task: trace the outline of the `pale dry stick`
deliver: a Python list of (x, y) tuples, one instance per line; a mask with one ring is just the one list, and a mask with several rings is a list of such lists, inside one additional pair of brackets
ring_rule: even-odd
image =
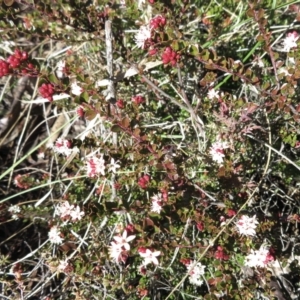
[(48, 61), (52, 59), (53, 58), (58, 58), (56, 57), (63, 53), (68, 51), (69, 50), (73, 47), (73, 45), (71, 46), (67, 46), (64, 48), (55, 52), (51, 52), (53, 53), (49, 55), (47, 59)]
[[(82, 247), (83, 243), (86, 243), (85, 240), (86, 239), (91, 226), (91, 221), (88, 225), (87, 229), (83, 238), (81, 239), (80, 237), (80, 243), (76, 249), (75, 249), (73, 253), (68, 256), (67, 259), (68, 260), (72, 259), (74, 256), (79, 250)], [(58, 271), (55, 271), (52, 276), (45, 281), (40, 287), (33, 291), (28, 295), (26, 297), (28, 298), (34, 295), (38, 292), (47, 284), (56, 276), (57, 276)], [(78, 238), (78, 236), (76, 233), (76, 237)], [(50, 240), (48, 239), (46, 242), (47, 242)], [(43, 246), (45, 244), (44, 242)]]
[[(113, 79), (114, 74), (113, 71), (113, 53), (112, 42), (113, 38), (112, 31), (112, 23), (109, 19), (105, 23), (106, 44), (107, 66), (108, 72), (109, 74), (108, 93), (106, 100), (111, 101), (116, 101), (116, 96), (115, 85)], [(112, 175), (110, 184), (111, 186), (111, 194), (110, 201), (113, 202), (116, 197), (116, 191), (114, 183), (115, 179), (115, 175), (113, 173)], [(112, 141), (114, 146), (117, 147), (118, 141), (118, 137), (116, 132), (112, 132)], [(110, 110), (111, 112), (112, 104), (108, 104), (110, 106)]]
[(49, 191), (35, 203), (35, 207), (37, 207), (42, 203), (51, 195), (54, 188), (55, 187), (51, 187)]
[(76, 180), (86, 178), (86, 175), (82, 175), (82, 176), (75, 177), (62, 179), (54, 181), (49, 182), (44, 184), (39, 185), (29, 189), (25, 190), (22, 191), (7, 197), (1, 200), (0, 199), (0, 204), (24, 194), (29, 193), (36, 190), (46, 187), (47, 187), (53, 184), (57, 183), (57, 184), (65, 181)]
[(194, 184), (193, 184), (196, 189), (197, 189), (206, 195), (210, 200), (215, 201), (213, 202), (208, 203), (211, 204), (206, 208), (205, 209), (205, 210), (209, 208), (210, 206), (215, 205), (219, 207), (225, 207), (225, 204), (221, 202), (217, 202), (217, 200), (201, 188), (198, 185)]
[(49, 138), (47, 143), (46, 146), (48, 148), (50, 148), (55, 142), (60, 134), (60, 130), (57, 129), (60, 128), (61, 128), (62, 124), (64, 124), (66, 122), (66, 118), (64, 114), (62, 112), (58, 117), (55, 122), (51, 128), (49, 132), (49, 136), (52, 138)]
[[(20, 148), (21, 148), (21, 144), (23, 140), (23, 138), (27, 129), (27, 125), (28, 125), (31, 113), (32, 104), (29, 104), (24, 110), (24, 114), (27, 110), (27, 115), (25, 120), (25, 124), (24, 124), (20, 135), (17, 143), (15, 154), (13, 162), (13, 166), (16, 163)], [(14, 169), (12, 169), (10, 175), (8, 183), (8, 188), (10, 187), (12, 179)], [(22, 115), (23, 117), (23, 114)]]
[[(231, 17), (230, 21), (232, 22), (232, 19), (235, 19), (240, 20), (240, 17), (238, 16), (233, 12), (232, 12), (228, 9), (222, 4), (215, 0), (214, 1), (218, 6), (222, 8), (222, 10), (226, 11), (227, 13), (231, 15)], [(238, 8), (237, 6), (236, 11)]]
[[(265, 175), (266, 175), (269, 168), (271, 156), (271, 152), (269, 148), (267, 161), (264, 169), (263, 174), (259, 182), (254, 190), (250, 195), (246, 201), (241, 207), (238, 211), (236, 215), (234, 215), (231, 219), (227, 221), (225, 225), (218, 233), (209, 243), (209, 244), (204, 250), (201, 254), (197, 261), (193, 264), (192, 268), (194, 268), (201, 260), (211, 247), (213, 247), (215, 243), (217, 240), (227, 228), (237, 217), (240, 213), (248, 204), (252, 199), (255, 194), (259, 189), (260, 186), (264, 179)], [(169, 299), (174, 293), (183, 283), (189, 275), (189, 273), (187, 273), (181, 280), (172, 290), (165, 300)], [(269, 142), (271, 145), (271, 130), (269, 120), (265, 110), (265, 113), (268, 125), (269, 133)]]
[[(201, 149), (205, 147), (201, 147), (199, 138), (200, 134), (201, 133), (204, 139), (205, 139), (205, 131), (203, 130), (204, 126), (204, 124), (200, 117), (197, 115), (196, 115), (195, 111), (191, 105), (183, 87), (183, 82), (181, 74), (181, 70), (179, 65), (177, 62), (178, 77), (180, 89), (180, 92), (176, 90), (176, 88), (171, 84), (172, 87), (176, 92), (182, 99), (185, 103), (189, 110), (191, 112), (193, 112), (193, 114), (191, 113), (191, 117), (192, 124), (195, 130), (197, 139), (198, 141), (198, 148), (201, 152)], [(196, 129), (198, 129), (200, 132), (199, 134)], [(199, 124), (201, 124), (201, 127), (199, 127)]]
[[(66, 161), (59, 171), (58, 172), (56, 176), (57, 177), (60, 175), (73, 160), (76, 156), (79, 151), (78, 149), (74, 149), (72, 153), (68, 156)], [(68, 130), (64, 130), (63, 135), (65, 137), (71, 128), (73, 124), (72, 123), (76, 122), (76, 119), (78, 118), (73, 119), (73, 121), (71, 122), (69, 118), (69, 117), (65, 111), (63, 111), (64, 116), (65, 114), (65, 119), (63, 120), (67, 120), (70, 121), (68, 127), (64, 127)], [(51, 130), (52, 132), (52, 127)]]
[[(189, 107), (187, 107), (179, 102), (174, 98), (170, 96), (153, 83), (148, 77), (142, 74), (140, 74), (144, 81), (145, 82), (155, 90), (168, 99), (174, 104), (186, 111), (190, 113), (192, 117), (195, 121), (200, 132), (203, 134), (203, 128), (204, 124), (201, 123), (203, 123), (196, 115), (194, 111), (191, 106)], [(137, 67), (133, 64), (131, 64), (131, 68), (134, 69), (135, 72), (140, 73)]]
[(108, 19), (105, 23), (106, 48), (107, 64), (108, 73), (110, 77), (109, 76), (108, 89), (108, 95), (106, 96), (106, 100), (109, 101), (112, 99), (115, 99), (116, 95), (114, 83), (113, 78), (114, 75), (113, 70), (113, 56), (112, 41), (113, 39), (111, 25), (112, 27), (112, 22)]
[[(181, 237), (181, 241), (183, 239), (186, 234), (187, 231), (190, 224), (190, 218), (188, 218), (186, 222), (186, 223), (183, 233)], [(176, 247), (176, 249), (175, 249), (173, 257), (168, 267), (166, 268), (170, 268), (173, 263), (175, 260), (179, 251), (180, 247)]]
[(29, 253), (27, 255), (20, 259), (10, 264), (8, 267), (13, 267), (11, 266), (16, 265), (28, 258), (33, 256), (33, 255), (41, 249), (47, 244), (48, 240), (45, 241), (45, 242), (36, 249)]
[(273, 151), (279, 155), (292, 165), (297, 169), (300, 171), (300, 166), (299, 166), (296, 164), (286, 156), (279, 151), (274, 148), (268, 144), (248, 134), (245, 135), (252, 139), (258, 142), (268, 148), (269, 148), (269, 151)]
[(88, 200), (92, 197), (97, 187), (98, 183), (100, 179), (98, 179), (96, 183), (95, 183), (88, 196), (84, 199), (83, 204), (85, 205)]
[(11, 75), (7, 77), (7, 80), (6, 80), (4, 85), (1, 91), (0, 98), (0, 104), (3, 100), (3, 98), (5, 94), (6, 90), (9, 86), (11, 78), (12, 78), (12, 75)]
[[(14, 165), (5, 171), (0, 175), (0, 180), (5, 176), (10, 173), (12, 169), (13, 169), (22, 162), (28, 157), (35, 151), (44, 144), (52, 137), (50, 136), (46, 138), (35, 147), (32, 149), (15, 163)], [(56, 130), (59, 131), (68, 124), (65, 124)], [(56, 132), (52, 133), (55, 134)]]
[(18, 80), (18, 86), (14, 89), (13, 94), (13, 102), (7, 115), (7, 117), (3, 117), (7, 120), (6, 121), (4, 130), (2, 127), (0, 134), (0, 147), (5, 142), (10, 133), (12, 133), (19, 122), (23, 116), (26, 112), (27, 109), (21, 110), (21, 102), (20, 100), (25, 91), (27, 86), (28, 86), (29, 81), (29, 77), (25, 76)]
[(35, 223), (32, 223), (28, 224), (28, 225), (24, 227), (20, 230), (17, 232), (13, 234), (5, 240), (0, 243), (0, 246), (10, 240), (14, 237), (22, 232), (34, 224)]

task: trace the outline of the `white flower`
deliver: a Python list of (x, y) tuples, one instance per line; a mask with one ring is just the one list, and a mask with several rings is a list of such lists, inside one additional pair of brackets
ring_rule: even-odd
[(71, 204), (67, 201), (65, 201), (56, 208), (56, 214), (62, 218), (64, 218), (69, 217), (71, 213), (74, 208), (74, 205), (69, 205)]
[(63, 240), (60, 236), (60, 231), (58, 227), (57, 226), (53, 226), (50, 230), (48, 234), (50, 242), (54, 244), (61, 244)]
[(207, 94), (207, 97), (212, 100), (212, 99), (217, 98), (219, 98), (219, 91), (216, 91), (216, 90), (212, 88), (212, 90), (211, 88)]
[(11, 214), (12, 219), (17, 220), (19, 219), (18, 213), (22, 212), (21, 211), (21, 209), (18, 205), (14, 205), (9, 208), (8, 209), (8, 210)]
[(75, 151), (78, 152), (78, 148), (76, 147), (72, 148), (72, 145), (70, 141), (66, 139), (62, 138), (58, 138), (56, 141), (54, 146), (52, 146), (53, 150), (58, 153), (61, 154), (62, 154), (68, 157), (69, 156)]
[(45, 152), (42, 151), (37, 154), (37, 158), (40, 160), (45, 158)]
[(9, 206), (8, 211), (14, 214), (20, 213), (21, 211), (20, 207), (18, 205), (14, 205), (10, 207)]
[(110, 257), (113, 261), (118, 262), (121, 260), (123, 251), (121, 246), (118, 244), (114, 242), (111, 242), (111, 246), (109, 248), (109, 253)]
[(88, 160), (87, 163), (87, 175), (90, 177), (94, 177), (100, 174), (105, 175), (105, 162), (102, 155), (100, 158), (94, 157)]
[(111, 259), (116, 262), (125, 261), (127, 256), (127, 251), (131, 250), (130, 249), (130, 247), (129, 242), (133, 240), (135, 237), (135, 235), (130, 235), (132, 236), (127, 237), (127, 230), (124, 230), (122, 236), (114, 236), (113, 239), (116, 240), (111, 242), (111, 246), (109, 248), (109, 254)]
[(269, 253), (269, 249), (262, 245), (259, 250), (252, 250), (251, 248), (251, 253), (246, 256), (245, 261), (245, 266), (254, 267), (265, 267), (269, 262), (274, 260), (274, 257)]
[(83, 89), (76, 83), (78, 82), (73, 82), (71, 85), (71, 92), (72, 94), (77, 96), (81, 94), (83, 91)]
[(162, 209), (163, 202), (162, 199), (162, 195), (160, 193), (157, 195), (155, 195), (151, 198), (152, 202), (151, 208), (151, 212), (154, 212), (160, 214), (160, 213)]
[(80, 207), (79, 206), (69, 205), (71, 204), (67, 201), (65, 201), (57, 207), (55, 212), (61, 219), (68, 220), (71, 218), (73, 222), (76, 221), (81, 220), (84, 215), (84, 211), (80, 211)]
[(196, 263), (195, 261), (192, 261), (187, 265), (186, 266), (188, 270), (189, 278), (190, 283), (196, 285), (200, 286), (203, 284), (203, 280), (201, 278), (205, 273), (204, 268), (205, 270), (205, 266), (203, 266), (200, 262)]
[(144, 48), (145, 41), (151, 38), (151, 28), (148, 26), (141, 26), (137, 33), (136, 32), (135, 39), (137, 47), (142, 48)]
[[(195, 261), (191, 261), (187, 266), (188, 272), (190, 276), (201, 276), (205, 274), (204, 270), (206, 266), (202, 265), (199, 261), (197, 264)], [(195, 267), (194, 265), (195, 263)]]
[(251, 236), (255, 236), (256, 235), (256, 231), (255, 230), (259, 222), (256, 220), (256, 216), (254, 215), (252, 218), (245, 215), (243, 215), (236, 224), (238, 230), (241, 235)]
[(157, 257), (158, 256), (159, 256), (161, 252), (159, 251), (153, 251), (153, 253), (150, 249), (146, 249), (144, 253), (144, 251), (139, 251), (140, 256), (144, 258), (143, 265), (145, 266), (151, 263), (155, 264), (153, 265), (158, 265), (159, 263)]
[(228, 142), (224, 142), (216, 141), (217, 142), (213, 143), (209, 151), (210, 155), (212, 156), (212, 160), (218, 163), (218, 164), (222, 164), (223, 162), (223, 158), (225, 157), (224, 150), (229, 147), (227, 143)]
[(162, 200), (162, 194), (160, 193), (157, 194), (151, 197), (151, 200), (154, 202), (161, 202)]
[(72, 219), (72, 221), (77, 221), (81, 220), (85, 213), (82, 211), (80, 211), (80, 207), (78, 205), (76, 208), (71, 211), (70, 215)]
[(62, 78), (64, 77), (65, 69), (65, 63), (66, 65), (65, 61), (61, 61), (63, 60), (59, 61), (57, 65), (56, 74), (58, 78)]
[(288, 33), (286, 37), (283, 41), (283, 51), (289, 52), (291, 49), (297, 47), (297, 43), (296, 43), (299, 38), (299, 37), (296, 31), (294, 31), (289, 33)]
[(116, 173), (116, 169), (119, 168), (121, 167), (119, 166), (121, 165), (117, 164), (117, 161), (115, 162), (114, 158), (111, 158), (111, 162), (109, 167), (109, 171), (114, 172), (112, 173)]
[(261, 68), (265, 67), (264, 66), (264, 63), (262, 59), (259, 57), (257, 57), (255, 61), (252, 62), (253, 66), (257, 66)]
[(189, 279), (190, 283), (195, 285), (200, 286), (203, 284), (203, 280), (198, 277), (194, 276), (189, 276)]
[(64, 272), (65, 270), (69, 265), (67, 261), (65, 260), (60, 260), (60, 262), (57, 268), (59, 270), (57, 271)]
[(116, 241), (117, 245), (121, 248), (124, 247), (126, 251), (130, 250), (130, 247), (129, 242), (133, 240), (135, 237), (135, 235), (129, 235), (131, 236), (127, 237), (127, 230), (124, 230), (122, 236), (115, 236), (112, 238)]
[(152, 202), (151, 208), (151, 212), (157, 213), (160, 214), (162, 209), (162, 205), (158, 202)]

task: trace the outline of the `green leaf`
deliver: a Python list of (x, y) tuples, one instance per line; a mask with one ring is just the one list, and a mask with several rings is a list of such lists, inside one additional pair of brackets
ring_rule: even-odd
[(121, 132), (122, 130), (122, 128), (118, 125), (114, 125), (111, 127), (111, 131), (114, 132)]
[(83, 92), (80, 96), (80, 99), (84, 100), (83, 101), (83, 102), (87, 102), (88, 104), (89, 98), (89, 94), (87, 92)]
[(56, 76), (55, 74), (50, 74), (49, 76), (49, 80), (51, 83), (58, 84), (60, 83), (60, 81)]
[(191, 45), (189, 48), (189, 53), (194, 56), (200, 55), (199, 54), (198, 46), (197, 48), (195, 45)]

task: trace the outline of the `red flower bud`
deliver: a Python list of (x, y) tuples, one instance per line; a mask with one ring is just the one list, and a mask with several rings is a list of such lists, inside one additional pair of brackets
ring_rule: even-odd
[(150, 180), (150, 176), (149, 175), (145, 175), (138, 180), (138, 184), (142, 189), (146, 189)]
[(124, 101), (122, 99), (118, 99), (116, 103), (116, 105), (119, 107), (117, 108), (123, 109), (125, 106)]

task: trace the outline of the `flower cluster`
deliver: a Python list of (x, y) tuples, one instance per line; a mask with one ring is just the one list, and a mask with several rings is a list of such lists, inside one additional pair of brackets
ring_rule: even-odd
[(297, 41), (299, 38), (299, 36), (297, 32), (295, 31), (288, 33), (286, 37), (283, 41), (283, 51), (288, 52), (293, 48), (296, 48), (297, 46)]
[(56, 74), (58, 78), (64, 78), (67, 72), (66, 63), (65, 61), (59, 61), (57, 65)]
[(9, 64), (5, 61), (1, 59), (0, 62), (0, 77), (7, 76), (10, 72)]
[(142, 176), (140, 179), (139, 177), (138, 184), (142, 189), (146, 189), (147, 188), (150, 181), (150, 177), (149, 175), (146, 175)]
[(223, 260), (227, 260), (229, 259), (229, 255), (225, 253), (224, 249), (220, 246), (218, 246), (216, 252), (215, 251), (214, 256), (216, 259)]
[(20, 51), (19, 49), (16, 49), (13, 54), (8, 57), (7, 62), (9, 63), (10, 67), (14, 69), (19, 67), (24, 60), (25, 62), (28, 58), (28, 53), (24, 51)]
[(31, 186), (30, 181), (30, 179), (28, 175), (26, 174), (23, 175), (19, 174), (15, 176), (14, 180), (14, 184), (18, 187), (23, 189), (27, 189)]
[(129, 241), (130, 243), (134, 238), (135, 240), (135, 235), (126, 236), (128, 235), (128, 231), (125, 229), (122, 235), (123, 236), (115, 236), (113, 237), (114, 241), (111, 242), (111, 246), (109, 248), (109, 254), (111, 259), (116, 262), (126, 262), (126, 260), (128, 256), (128, 252), (130, 249)]
[(223, 158), (225, 157), (224, 150), (229, 147), (227, 143), (228, 142), (225, 142), (217, 141), (213, 143), (209, 151), (210, 155), (212, 156), (212, 160), (218, 163), (218, 164), (222, 164), (223, 162)]
[(156, 29), (160, 27), (161, 28), (163, 28), (166, 24), (166, 18), (165, 18), (160, 15), (157, 16), (150, 20), (150, 27), (154, 29)]
[(254, 267), (266, 267), (269, 262), (274, 261), (274, 257), (270, 250), (266, 247), (262, 245), (259, 250), (252, 250), (251, 248), (251, 253), (246, 256), (245, 261), (245, 266)]
[(212, 89), (209, 90), (207, 94), (208, 99), (213, 100), (211, 99), (218, 98), (219, 98), (219, 91), (216, 91), (216, 90), (212, 88)]
[(54, 86), (53, 85), (49, 83), (47, 84), (48, 83), (43, 83), (39, 88), (38, 90), (42, 97), (48, 99), (50, 102), (53, 101), (53, 96), (55, 92)]
[(65, 201), (56, 208), (56, 213), (62, 220), (67, 221), (65, 220), (70, 220), (74, 222), (80, 220), (81, 220), (84, 215), (84, 212), (80, 210), (80, 208), (79, 206), (69, 205), (71, 204), (67, 201)]
[(118, 168), (120, 168), (120, 165), (119, 165), (117, 160), (116, 162), (114, 158), (111, 158), (111, 160), (108, 170), (112, 172), (112, 173), (116, 173)]
[(80, 105), (80, 106), (76, 108), (76, 114), (79, 116), (77, 117), (83, 118), (85, 114), (85, 112), (84, 107)]
[(137, 33), (136, 32), (135, 39), (137, 47), (144, 49), (145, 47), (145, 43), (151, 39), (151, 30), (150, 26), (146, 25), (148, 26), (141, 26)]
[(122, 99), (118, 99), (116, 102), (117, 107), (121, 109), (123, 109), (125, 106), (125, 104), (123, 100)]
[[(102, 154), (99, 158), (95, 156), (91, 158), (86, 161), (87, 167), (87, 175), (92, 178), (97, 176), (101, 174), (102, 175), (104, 176), (105, 174), (105, 161)], [(116, 162), (114, 158), (111, 158), (110, 164), (108, 164), (108, 171), (114, 173), (116, 173), (118, 168), (120, 168), (120, 166), (117, 160)]]
[(74, 147), (73, 149), (71, 141), (68, 140), (63, 138), (58, 138), (55, 143), (53, 147), (53, 150), (57, 153), (62, 154), (68, 157), (68, 156), (72, 154), (72, 152), (77, 152), (79, 151), (77, 147)]
[(32, 63), (28, 62), (28, 54), (27, 52), (16, 49), (13, 54), (9, 56), (6, 60), (6, 61), (2, 59), (0, 61), (0, 77), (6, 76), (10, 74), (15, 70), (19, 70), (22, 74), (35, 74), (38, 72), (37, 71)]
[(19, 217), (18, 215), (21, 211), (21, 209), (18, 205), (14, 205), (10, 207), (9, 206), (8, 210), (11, 214), (12, 215), (12, 219), (16, 220), (20, 218)]
[(53, 244), (61, 244), (63, 240), (60, 235), (61, 235), (61, 233), (59, 227), (55, 226), (52, 226), (48, 234), (50, 242)]
[(144, 97), (140, 95), (137, 95), (133, 97), (132, 98), (133, 103), (137, 104), (135, 105), (139, 105), (144, 102), (145, 102), (145, 98)]
[(160, 213), (162, 209), (163, 203), (162, 194), (160, 193), (156, 195), (155, 195), (152, 197), (151, 198), (152, 202), (151, 207), (151, 212), (154, 212), (160, 214)]
[(195, 285), (200, 286), (204, 283), (203, 282), (202, 278), (205, 272), (204, 273), (205, 266), (203, 266), (200, 262), (196, 263), (196, 261), (194, 261), (187, 259), (182, 260), (182, 261), (185, 265), (187, 268), (189, 276), (189, 279), (190, 283)]
[(97, 176), (101, 174), (102, 175), (104, 176), (105, 174), (105, 160), (103, 159), (103, 155), (101, 155), (100, 158), (96, 157), (93, 157), (89, 159), (86, 163), (87, 163), (87, 175), (92, 178)]
[(161, 251), (152, 251), (149, 249), (142, 247), (141, 246), (138, 250), (138, 251), (140, 255), (144, 260), (143, 261), (142, 266), (144, 266), (144, 267), (151, 263), (155, 264), (153, 265), (158, 265), (159, 263), (157, 257), (158, 256), (161, 254)]
[(237, 229), (241, 235), (250, 236), (255, 236), (256, 234), (256, 229), (258, 222), (255, 215), (253, 217), (249, 217), (245, 215), (242, 215), (238, 222), (236, 224)]
[(83, 92), (83, 88), (80, 87), (77, 83), (78, 82), (73, 82), (71, 85), (71, 93), (76, 96), (78, 96)]
[(171, 66), (175, 66), (178, 61), (179, 61), (180, 57), (180, 55), (174, 51), (171, 47), (166, 47), (162, 55), (162, 60), (164, 65), (170, 64)]

